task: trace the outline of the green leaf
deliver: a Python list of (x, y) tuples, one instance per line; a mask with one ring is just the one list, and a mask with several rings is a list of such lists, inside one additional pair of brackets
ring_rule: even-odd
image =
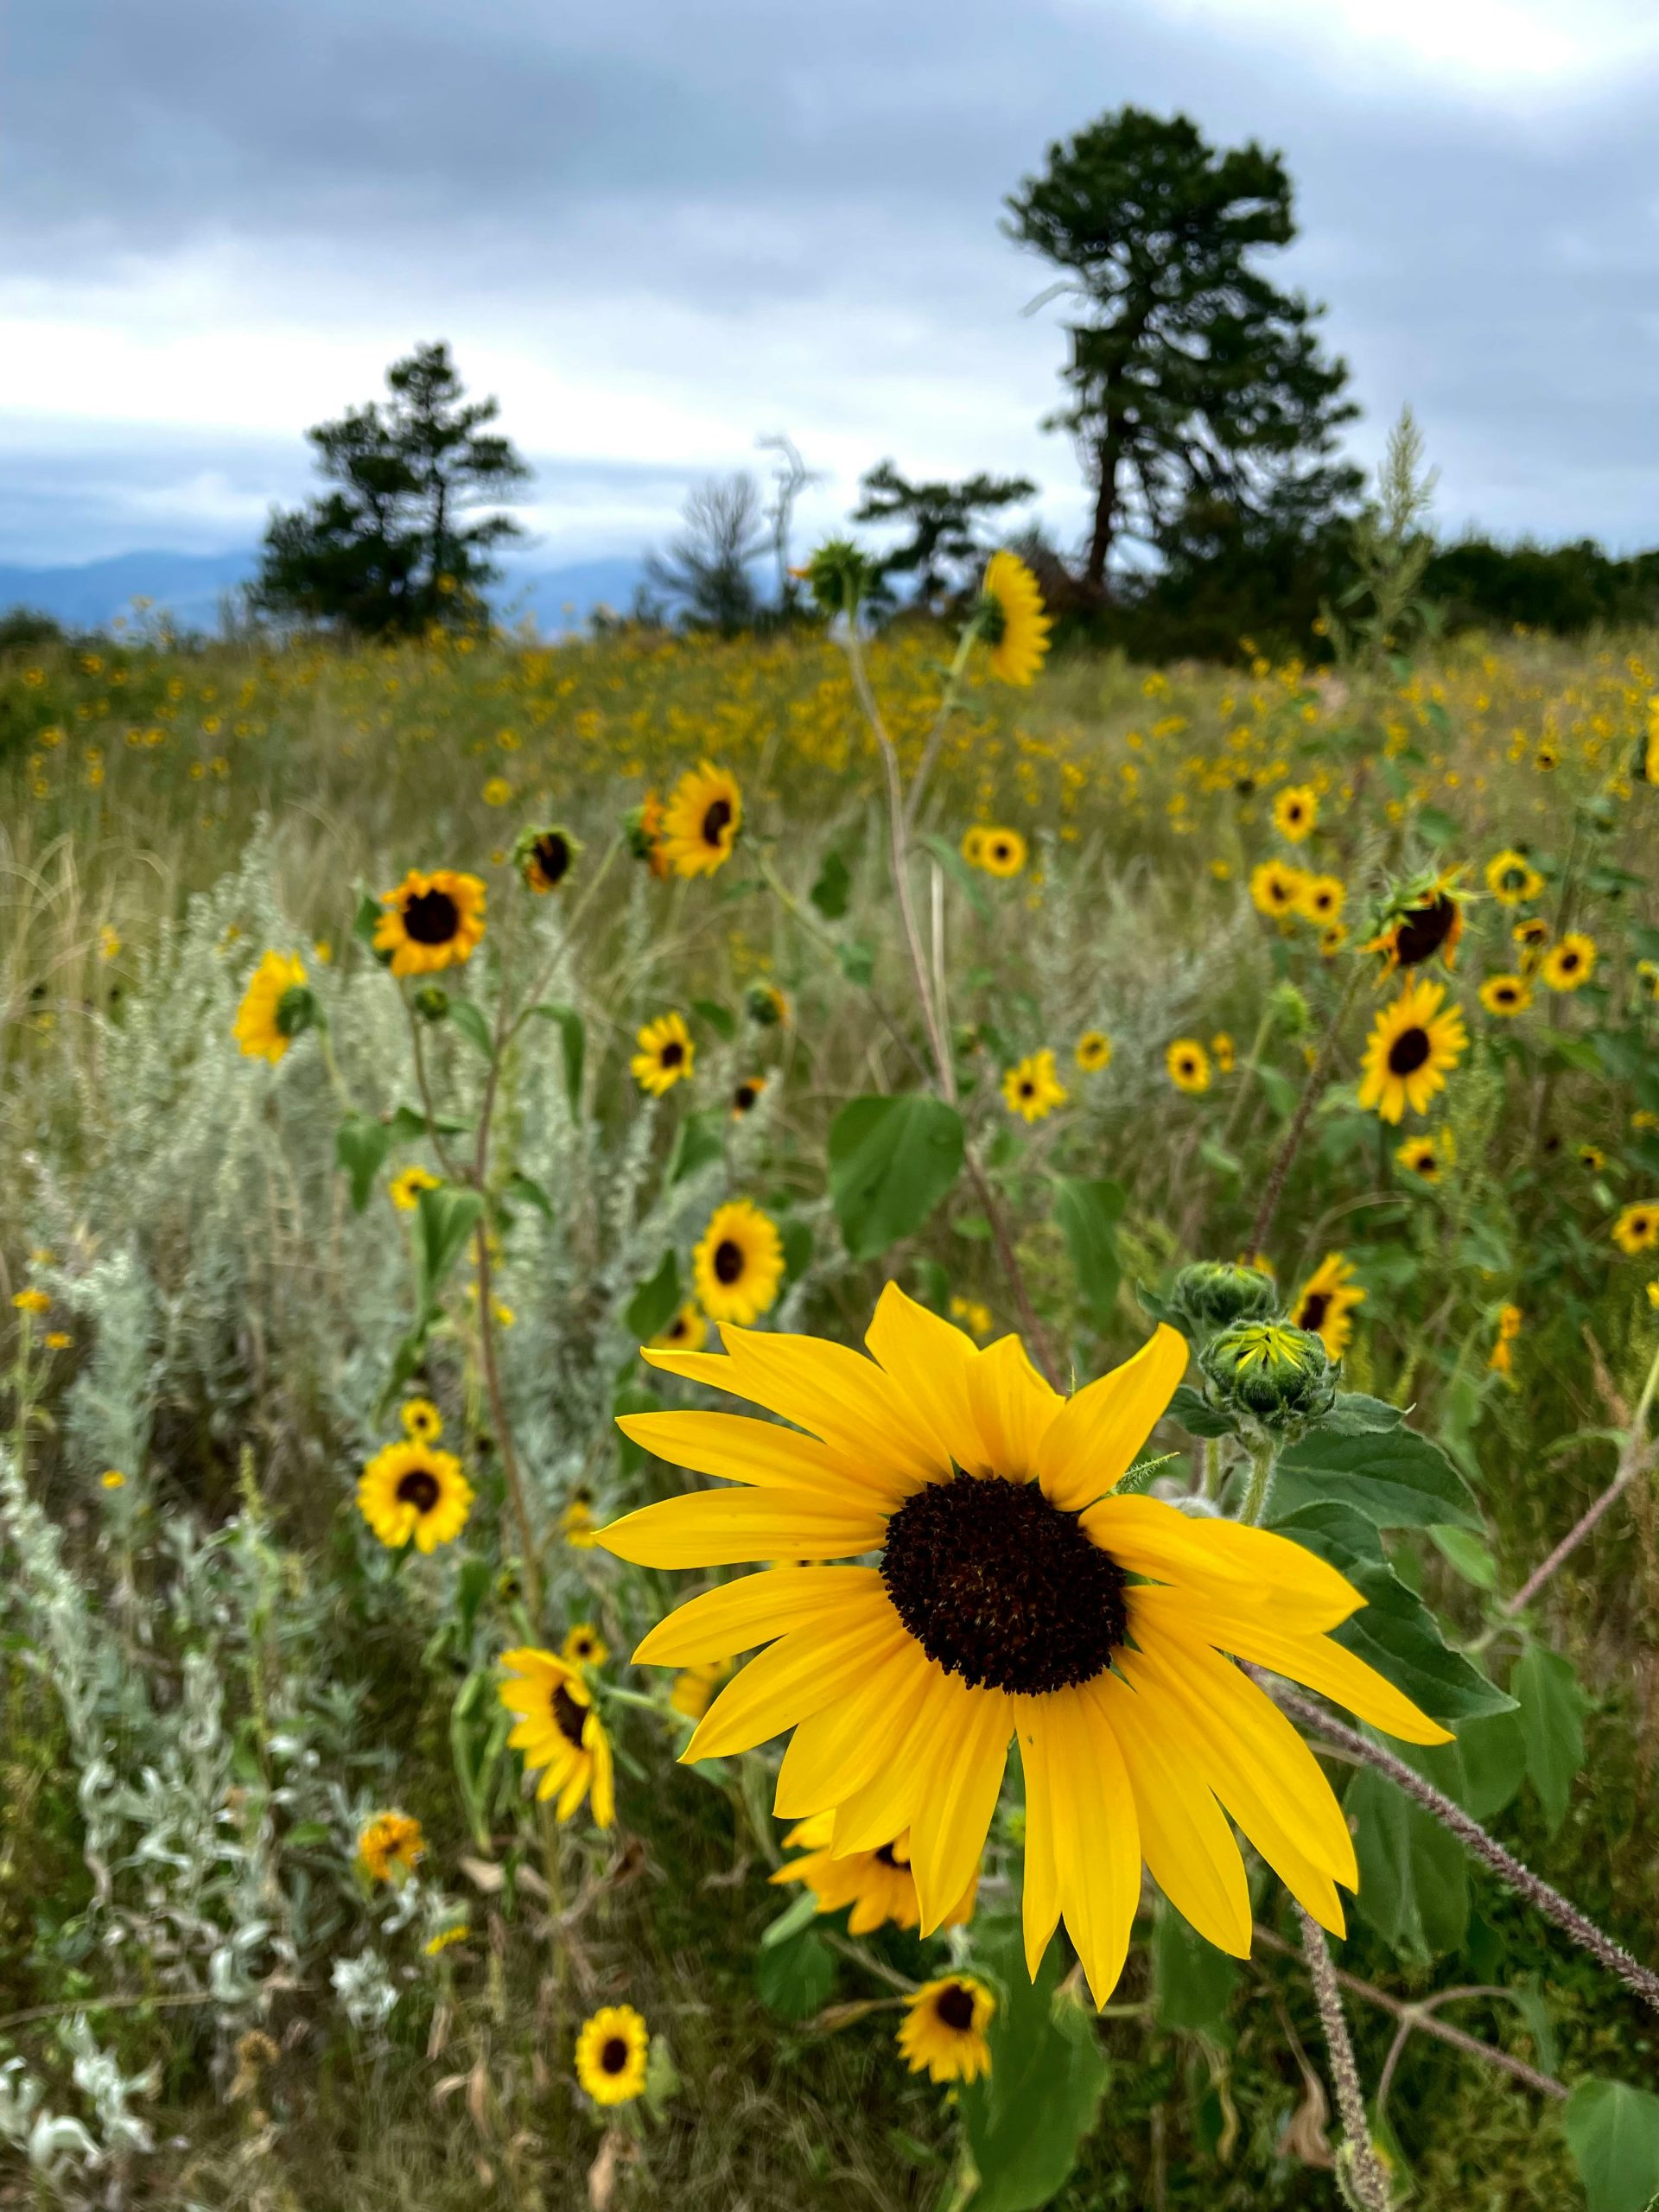
[(624, 1318), (626, 1327), (642, 1343), (659, 1334), (675, 1312), (680, 1301), (680, 1279), (677, 1258), (672, 1250), (666, 1252), (655, 1272), (636, 1292), (626, 1309)]
[(1122, 1273), (1116, 1244), (1116, 1227), (1124, 1211), (1127, 1193), (1114, 1181), (1064, 1178), (1056, 1180), (1054, 1210), (1086, 1307), (1098, 1327), (1107, 1327), (1115, 1306)]
[(810, 1264), (814, 1248), (814, 1239), (810, 1225), (798, 1219), (787, 1219), (783, 1223), (780, 1232), (785, 1265), (785, 1284), (792, 1285)]
[(837, 956), (842, 972), (850, 982), (861, 988), (868, 988), (874, 976), (874, 952), (870, 946), (860, 940), (839, 946)]
[(788, 1940), (812, 1923), (818, 1912), (817, 1898), (810, 1889), (804, 1887), (793, 1898), (782, 1913), (764, 1930), (760, 1939), (762, 1948), (771, 1948)]
[(1321, 1433), (1345, 1436), (1374, 1433), (1399, 1427), (1404, 1417), (1402, 1410), (1387, 1402), (1363, 1393), (1342, 1391), (1319, 1427)]
[(788, 1941), (760, 1948), (754, 1967), (756, 1986), (763, 2003), (772, 2012), (788, 2021), (806, 2019), (823, 2007), (835, 1980), (835, 1959), (818, 1935), (809, 1928)]
[(355, 1115), (341, 1123), (336, 1133), (336, 1158), (340, 1169), (348, 1176), (353, 1209), (359, 1214), (365, 1210), (377, 1177), (390, 1152), (392, 1140), (392, 1130), (384, 1123)]
[[(394, 1142), (405, 1143), (421, 1141), (429, 1135), (429, 1122), (423, 1111), (408, 1105), (399, 1105), (391, 1115), (389, 1125)], [(461, 1134), (473, 1127), (471, 1121), (435, 1116), (429, 1128), (440, 1135)]]
[(981, 918), (989, 919), (992, 909), (984, 888), (956, 847), (937, 834), (928, 834), (918, 840), (963, 893)]
[(418, 1224), (423, 1303), (429, 1311), (435, 1306), (438, 1291), (483, 1212), (483, 1201), (477, 1192), (444, 1185), (419, 1192)]
[(1517, 1720), (1525, 1745), (1526, 1771), (1540, 1800), (1551, 1835), (1559, 1830), (1567, 1810), (1572, 1787), (1584, 1764), (1583, 1719), (1588, 1702), (1572, 1666), (1563, 1656), (1537, 1643), (1530, 1645), (1512, 1672), (1510, 1688), (1518, 1705)]
[(1166, 1414), (1192, 1436), (1203, 1439), (1220, 1438), (1234, 1434), (1236, 1425), (1230, 1415), (1211, 1407), (1199, 1391), (1183, 1382), (1175, 1389)]
[(856, 1098), (837, 1113), (829, 1136), (830, 1189), (846, 1249), (854, 1259), (872, 1259), (919, 1226), (958, 1179), (964, 1154), (961, 1116), (942, 1100), (915, 1094)]
[(505, 1191), (532, 1206), (550, 1223), (555, 1219), (555, 1210), (550, 1197), (540, 1183), (520, 1171), (514, 1171), (506, 1178)]
[(1431, 1523), (1427, 1530), (1431, 1541), (1462, 1578), (1477, 1587), (1490, 1591), (1496, 1588), (1497, 1575), (1497, 1564), (1485, 1543), (1465, 1529)]
[(579, 1115), (585, 1057), (585, 1026), (578, 1011), (567, 1004), (538, 1003), (530, 1009), (539, 1017), (556, 1023), (561, 1032), (564, 1064), (566, 1094), (572, 1116)]
[(1346, 1435), (1323, 1423), (1281, 1457), (1274, 1494), (1275, 1512), (1282, 1516), (1313, 1502), (1332, 1500), (1353, 1507), (1382, 1528), (1410, 1528), (1436, 1525), (1480, 1531), (1482, 1524), (1477, 1504), (1460, 1475), (1438, 1445), (1407, 1427)]
[(1239, 1980), (1239, 1969), (1232, 1959), (1209, 1942), (1176, 1911), (1167, 1907), (1160, 1910), (1152, 1945), (1154, 2002), (1157, 2018), (1163, 2027), (1204, 2033), (1219, 2042), (1225, 2032), (1229, 2003)]
[(736, 1018), (729, 1009), (714, 1000), (699, 998), (692, 1001), (692, 1011), (724, 1040), (730, 1041), (736, 1031)]
[(1427, 842), (1436, 847), (1458, 840), (1461, 834), (1459, 824), (1448, 813), (1431, 805), (1419, 805), (1413, 810), (1412, 818), (1414, 824)]
[(1360, 1884), (1356, 1904), (1362, 1918), (1398, 1953), (1419, 1961), (1460, 1948), (1468, 1927), (1469, 1903), (1466, 1865), (1459, 1842), (1386, 1777), (1366, 1767), (1354, 1774), (1344, 1796), (1344, 1811), (1354, 1833)]
[(1268, 1064), (1262, 1063), (1256, 1068), (1257, 1077), (1273, 1110), (1281, 1119), (1288, 1120), (1294, 1112), (1298, 1099), (1297, 1089), (1282, 1072)]
[(1348, 1505), (1329, 1500), (1301, 1507), (1287, 1516), (1274, 1516), (1276, 1532), (1301, 1543), (1338, 1569), (1366, 1600), (1359, 1611), (1330, 1631), (1335, 1640), (1374, 1667), (1433, 1718), (1447, 1724), (1478, 1714), (1508, 1711), (1515, 1702), (1459, 1655), (1446, 1647), (1433, 1617), (1417, 1597), (1396, 1578), (1372, 1522)]
[(671, 1185), (683, 1180), (713, 1161), (723, 1157), (728, 1116), (721, 1109), (715, 1109), (686, 1116), (677, 1130), (666, 1169), (666, 1181)]
[(851, 878), (845, 861), (839, 852), (832, 849), (823, 858), (817, 878), (808, 894), (811, 903), (827, 920), (838, 920), (845, 914), (849, 899)]
[(367, 948), (372, 951), (374, 936), (379, 921), (385, 910), (380, 900), (366, 891), (359, 891), (353, 914), (352, 934)]
[(1585, 2190), (1587, 2212), (1648, 2212), (1659, 2191), (1659, 2096), (1622, 2082), (1592, 2077), (1576, 2083), (1564, 2107), (1562, 2127)]
[(1096, 2039), (1092, 2015), (1073, 1997), (1058, 1994), (1061, 1946), (1051, 1943), (1034, 1985), (1027, 1974), (1019, 1924), (1004, 1919), (975, 1926), (974, 1958), (997, 1987), (1000, 2004), (986, 2031), (993, 2061), (989, 2073), (960, 2090), (959, 2101), (968, 2150), (979, 2181), (971, 2200), (973, 2212), (1035, 2212), (1055, 2196), (1073, 2170), (1082, 2142), (1095, 2124), (1109, 2069)]
[(1395, 1745), (1395, 1751), (1478, 1821), (1488, 1821), (1513, 1801), (1525, 1776), (1526, 1758), (1524, 1739), (1515, 1711), (1507, 1711), (1461, 1721), (1452, 1744), (1431, 1746)]
[(487, 1060), (494, 1058), (494, 1042), (487, 1019), (474, 1001), (462, 998), (450, 999), (447, 1019)]

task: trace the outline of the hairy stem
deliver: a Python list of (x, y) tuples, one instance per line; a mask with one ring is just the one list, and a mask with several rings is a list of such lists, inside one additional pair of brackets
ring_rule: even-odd
[(1338, 2174), (1345, 2173), (1364, 2212), (1389, 2212), (1391, 2190), (1371, 2140), (1357, 2062), (1344, 2013), (1335, 1970), (1323, 1930), (1300, 1905), (1296, 1908), (1305, 1958), (1314, 1987), (1328, 2052), (1344, 2135), (1345, 2158), (1339, 2158)]

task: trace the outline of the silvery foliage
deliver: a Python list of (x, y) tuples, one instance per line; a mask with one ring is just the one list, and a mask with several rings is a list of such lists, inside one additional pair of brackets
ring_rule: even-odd
[(0, 2141), (22, 2152), (30, 2171), (59, 2190), (155, 2148), (150, 2125), (131, 2108), (134, 2097), (153, 2098), (158, 2084), (159, 2069), (153, 2064), (138, 2075), (124, 2075), (118, 2062), (98, 2044), (85, 2015), (75, 2014), (64, 2024), (60, 2037), (86, 2118), (54, 2110), (47, 2087), (19, 2056), (0, 2063)]

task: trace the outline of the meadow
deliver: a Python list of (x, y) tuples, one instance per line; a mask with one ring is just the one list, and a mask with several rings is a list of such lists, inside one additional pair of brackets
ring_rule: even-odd
[[(1341, 639), (1334, 663), (1145, 669), (1076, 646), (1020, 662), (1019, 601), (973, 630), (896, 623), (856, 651), (823, 625), (729, 642), (625, 626), (565, 644), (447, 633), (391, 649), (130, 636), (15, 653), (0, 668), (0, 1281), (6, 1325), (0, 1482), (0, 2202), (234, 2208), (1033, 2208), (1572, 2207), (1641, 2212), (1657, 2191), (1659, 1584), (1649, 1421), (1659, 1356), (1659, 638)], [(857, 1688), (888, 1648), (817, 1618), (826, 1561), (884, 1552), (885, 1586), (950, 1695), (1058, 1709), (1088, 1669), (1027, 1648), (1071, 1570), (1077, 1508), (1110, 1487), (1128, 1567), (1093, 1584), (1115, 1656), (1086, 1726), (1128, 1747), (1115, 1796), (1086, 1732), (946, 1771)], [(1342, 1806), (1334, 1838), (1298, 1757), (1243, 1703), (1277, 1798), (1189, 1713), (1146, 1630), (1168, 1584), (1211, 1619), (1171, 1643), (1218, 1706), (1258, 1692), (1204, 1634), (1271, 1681)], [(753, 1630), (728, 1571), (753, 1562), (786, 1578), (785, 1641), (732, 1671)], [(1085, 1440), (1097, 1488), (1043, 1450), (1058, 1400), (1116, 1370)], [(925, 1428), (965, 1471), (868, 1498)], [(833, 1690), (872, 1737), (851, 1797), (813, 1783), (858, 1761), (821, 1723)], [(930, 1523), (968, 1489), (1065, 1524)], [(751, 1400), (795, 1430), (696, 1427)], [(1042, 1555), (1041, 1575), (980, 1604), (1010, 1559)], [(1132, 1784), (1141, 1852), (1108, 1841)], [(751, 1484), (714, 1529), (710, 1476)]]

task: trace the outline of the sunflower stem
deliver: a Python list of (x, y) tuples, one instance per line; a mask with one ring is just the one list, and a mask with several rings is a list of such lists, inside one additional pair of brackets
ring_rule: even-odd
[(1277, 1457), (1277, 1448), (1269, 1438), (1251, 1447), (1252, 1472), (1243, 1503), (1238, 1517), (1243, 1523), (1253, 1526), (1259, 1524), (1270, 1498)]
[(1296, 1908), (1304, 1955), (1314, 1987), (1328, 2052), (1344, 2139), (1338, 2152), (1339, 2184), (1363, 2212), (1389, 2212), (1391, 2189), (1370, 2138), (1357, 2065), (1344, 2012), (1333, 1962), (1323, 1930), (1300, 1905)]
[(1284, 1711), (1349, 1758), (1380, 1770), (1449, 1829), (1487, 1868), (1659, 2013), (1659, 1977), (1598, 1927), (1585, 1913), (1514, 1856), (1452, 1799), (1424, 1778), (1402, 1758), (1335, 1719), (1322, 1707), (1285, 1684), (1274, 1682), (1270, 1692)]
[(1314, 1108), (1326, 1086), (1341, 1029), (1363, 972), (1357, 958), (1352, 963), (1349, 980), (1327, 1029), (1287, 1135), (1275, 1159), (1245, 1247), (1250, 1255), (1262, 1250), (1273, 1223), (1282, 1190)]
[(959, 688), (973, 645), (981, 632), (979, 619), (973, 618), (965, 625), (947, 674), (940, 703), (905, 803), (904, 821), (906, 836), (913, 835), (926, 785), (934, 769), (950, 717), (956, 707)]

